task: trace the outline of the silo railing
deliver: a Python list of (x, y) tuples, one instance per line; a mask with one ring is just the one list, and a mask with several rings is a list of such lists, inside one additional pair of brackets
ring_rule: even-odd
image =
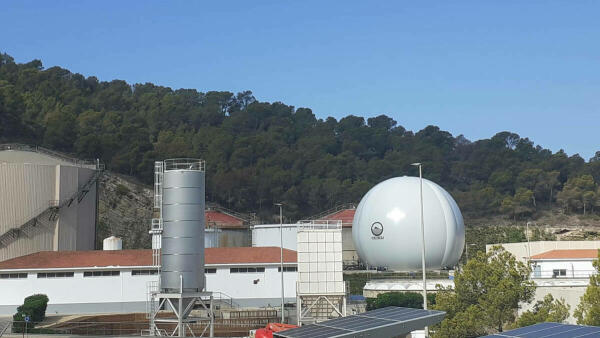
[(164, 160), (164, 171), (182, 170), (205, 171), (205, 161), (203, 160), (187, 158), (178, 158), (176, 159), (170, 159)]

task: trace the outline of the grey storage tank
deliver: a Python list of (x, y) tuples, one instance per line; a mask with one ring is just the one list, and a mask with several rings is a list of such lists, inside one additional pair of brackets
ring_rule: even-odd
[(204, 265), (205, 200), (205, 161), (197, 159), (170, 159), (164, 161), (162, 189), (162, 216), (163, 224), (161, 262), (162, 262), (160, 287), (163, 292), (200, 292), (205, 288)]

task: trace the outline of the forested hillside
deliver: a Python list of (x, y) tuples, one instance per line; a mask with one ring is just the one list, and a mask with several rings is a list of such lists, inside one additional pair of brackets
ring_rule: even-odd
[(383, 115), (366, 119), (351, 115), (338, 120), (333, 118), (319, 119), (307, 108), (296, 108), (280, 102), (259, 102), (249, 93), (212, 92), (202, 93), (192, 89), (173, 89), (152, 84), (131, 84), (118, 80), (104, 82), (57, 67), (44, 69), (40, 60), (17, 64), (8, 54), (0, 56), (0, 142), (18, 142), (41, 145), (85, 158), (99, 158), (113, 171), (134, 176), (149, 184), (152, 180), (153, 161), (172, 157), (199, 157), (207, 160), (207, 196), (209, 200), (240, 211), (255, 212), (267, 219), (273, 215), (273, 201), (286, 202), (286, 217), (299, 219), (344, 202), (358, 202), (363, 194), (376, 183), (393, 176), (417, 174), (410, 162), (424, 162), (424, 176), (440, 184), (451, 192), (467, 216), (478, 217), (499, 214), (512, 219), (535, 218), (539, 212), (552, 206), (567, 213), (592, 215), (600, 210), (600, 152), (587, 161), (577, 155), (569, 156), (562, 151), (554, 153), (535, 145), (531, 140), (509, 132), (501, 132), (489, 138), (472, 142), (460, 135), (456, 137), (435, 126), (429, 126), (417, 132), (407, 130), (390, 117)]

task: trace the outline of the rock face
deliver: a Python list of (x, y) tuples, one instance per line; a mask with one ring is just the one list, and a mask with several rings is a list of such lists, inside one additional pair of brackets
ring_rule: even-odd
[(123, 241), (123, 249), (146, 248), (151, 248), (151, 239), (148, 233), (152, 216), (153, 198), (153, 192), (152, 187), (136, 181), (134, 179), (106, 171), (100, 178), (97, 234), (96, 239), (97, 249), (102, 249), (102, 239), (111, 236), (121, 237)]

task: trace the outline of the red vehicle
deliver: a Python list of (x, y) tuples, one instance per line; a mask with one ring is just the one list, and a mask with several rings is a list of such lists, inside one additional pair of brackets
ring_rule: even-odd
[(275, 323), (269, 323), (265, 328), (257, 329), (254, 334), (254, 338), (273, 338), (273, 333), (283, 331), (289, 329), (296, 328), (299, 326), (289, 324)]

